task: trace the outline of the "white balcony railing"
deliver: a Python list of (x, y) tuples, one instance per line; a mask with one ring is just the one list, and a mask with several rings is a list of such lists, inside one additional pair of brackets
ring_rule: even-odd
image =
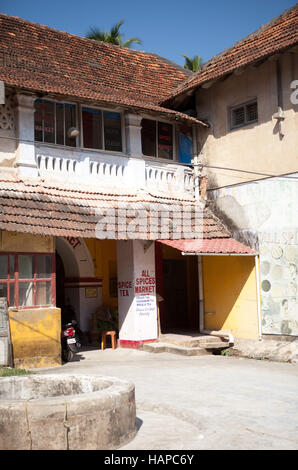
[(110, 155), (74, 149), (65, 149), (43, 146), (37, 146), (35, 151), (38, 173), (41, 178), (88, 184), (95, 186), (100, 185), (105, 187), (140, 188), (145, 188), (149, 191), (173, 194), (183, 194), (192, 195), (194, 187), (192, 170), (189, 167), (179, 164), (143, 159), (135, 158), (119, 155)]

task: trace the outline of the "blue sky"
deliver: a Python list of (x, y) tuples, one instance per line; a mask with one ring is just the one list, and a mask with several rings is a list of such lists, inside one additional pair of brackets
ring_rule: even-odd
[(135, 49), (153, 52), (182, 65), (185, 63), (182, 54), (189, 56), (200, 55), (205, 61), (254, 31), (260, 26), (280, 14), (285, 10), (295, 5), (296, 0), (252, 0), (248, 2), (243, 0), (143, 0), (50, 0), (46, 2), (39, 0), (0, 0), (0, 12), (16, 16), (84, 37), (90, 26), (96, 26), (102, 29), (109, 30), (111, 26), (121, 20), (125, 21), (122, 30), (125, 39), (136, 36), (140, 38), (143, 42), (142, 46), (136, 46)]

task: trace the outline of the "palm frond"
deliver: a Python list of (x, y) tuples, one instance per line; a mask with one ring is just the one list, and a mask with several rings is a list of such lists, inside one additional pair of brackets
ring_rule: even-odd
[(141, 46), (142, 42), (139, 38), (135, 37), (133, 38), (131, 38), (127, 40), (123, 43), (122, 44), (121, 43), (122, 47), (131, 48), (131, 47), (133, 43), (140, 44)]
[(202, 61), (201, 57), (197, 55), (192, 58), (187, 57), (189, 56), (184, 55), (182, 56), (186, 59), (185, 60), (184, 68), (192, 71), (193, 72), (197, 72), (202, 66)]
[(107, 42), (107, 33), (97, 28), (90, 28), (86, 36), (89, 39), (93, 39), (95, 40)]

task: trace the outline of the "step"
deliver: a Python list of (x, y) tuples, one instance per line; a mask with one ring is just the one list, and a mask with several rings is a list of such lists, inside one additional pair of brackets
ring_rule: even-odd
[(228, 347), (229, 345), (228, 341), (223, 337), (214, 336), (208, 335), (203, 335), (195, 337), (192, 337), (180, 335), (173, 335), (161, 335), (160, 341), (163, 342), (174, 345), (186, 347), (190, 348), (195, 347), (200, 347), (204, 348), (208, 347), (214, 344), (214, 348), (219, 347)]
[(210, 349), (216, 349), (229, 348), (229, 342), (225, 341), (218, 341), (214, 342), (206, 343), (205, 345), (201, 344), (202, 349), (203, 348)]
[(142, 349), (143, 350), (148, 352), (159, 353), (164, 352), (183, 355), (188, 356), (195, 356), (211, 354), (205, 348), (197, 347), (190, 347), (180, 346), (172, 344), (160, 342), (156, 342), (154, 343), (144, 343)]

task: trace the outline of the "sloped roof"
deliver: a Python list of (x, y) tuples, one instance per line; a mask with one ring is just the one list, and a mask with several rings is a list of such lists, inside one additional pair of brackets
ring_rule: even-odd
[(56, 94), (96, 101), (105, 104), (123, 105), (141, 110), (165, 113), (170, 117), (184, 119), (195, 122), (199, 121), (172, 110), (167, 110), (157, 104), (163, 98), (180, 83), (184, 82), (188, 75), (187, 71), (178, 65), (152, 53), (132, 50), (118, 46), (84, 38), (0, 13), (0, 79), (9, 85), (47, 94)]
[(232, 238), (211, 238), (205, 239), (205, 238), (201, 240), (195, 239), (186, 240), (188, 239), (180, 240), (159, 240), (160, 243), (164, 244), (180, 251), (185, 254), (223, 254), (252, 255), (256, 255), (257, 252), (236, 240)]
[[(182, 237), (189, 238), (201, 237), (208, 238), (225, 238), (230, 237), (230, 232), (212, 213), (209, 209), (197, 212), (198, 203), (191, 198), (158, 197), (144, 191), (136, 192), (129, 190), (122, 191), (118, 188), (100, 189), (82, 185), (76, 186), (72, 184), (52, 182), (44, 182), (38, 179), (22, 180), (15, 177), (2, 177), (0, 179), (0, 228), (7, 231), (56, 236), (69, 236), (91, 238), (127, 239), (127, 224), (130, 220), (128, 214), (133, 217), (136, 211), (141, 211), (138, 213), (140, 220), (145, 218), (142, 231), (134, 234), (134, 238), (154, 240), (164, 238), (172, 238), (175, 221), (175, 215), (179, 211), (183, 212), (187, 220), (191, 221), (190, 225), (183, 229)], [(99, 237), (98, 230), (103, 215), (110, 217), (104, 221), (117, 226), (116, 233), (112, 231), (108, 226), (103, 228)], [(162, 213), (169, 221), (169, 235), (164, 231), (165, 218), (149, 219), (153, 216), (151, 211)], [(127, 218), (123, 214), (123, 209), (127, 209)]]
[(209, 81), (214, 80), (252, 63), (257, 62), (277, 53), (281, 52), (287, 48), (298, 43), (298, 3), (293, 8), (286, 10), (283, 14), (264, 25), (255, 32), (238, 42), (232, 47), (224, 51), (207, 62), (199, 72), (189, 78), (183, 84), (179, 84), (175, 90), (169, 93), (168, 98), (159, 100), (161, 104), (166, 106), (177, 96), (190, 91), (199, 86)]

